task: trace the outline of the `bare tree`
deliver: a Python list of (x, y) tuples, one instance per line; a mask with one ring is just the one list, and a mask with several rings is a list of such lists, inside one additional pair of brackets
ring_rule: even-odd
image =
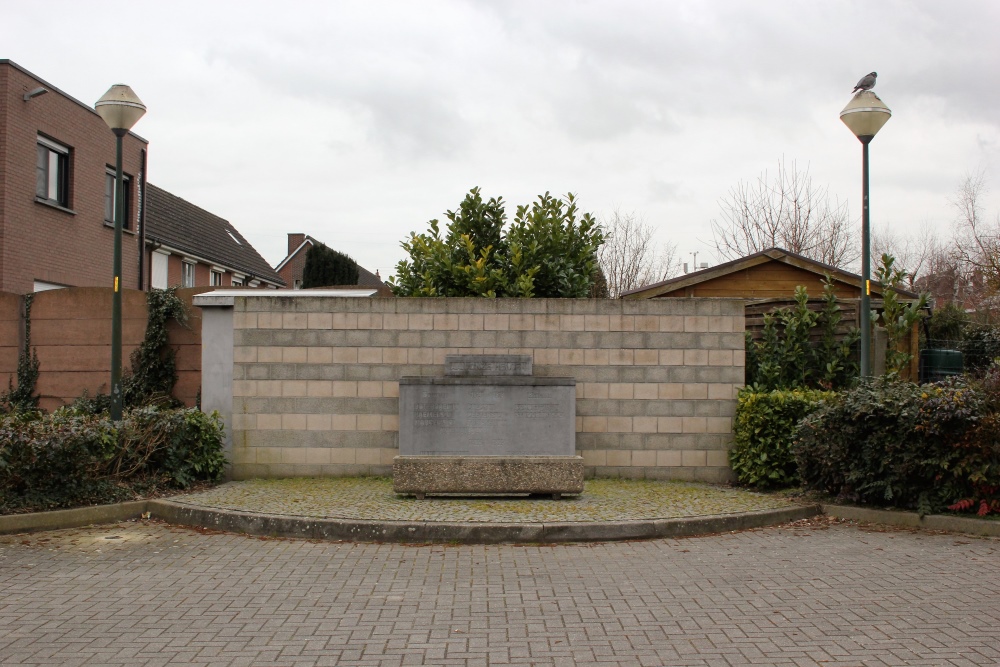
[(808, 169), (800, 171), (793, 160), (789, 170), (782, 159), (773, 178), (766, 171), (753, 182), (739, 182), (720, 201), (721, 217), (712, 221), (714, 246), (719, 256), (728, 260), (737, 259), (773, 247), (779, 247), (834, 266), (843, 267), (857, 260), (861, 250), (846, 205), (835, 199), (831, 205), (827, 187), (813, 187)]
[(895, 264), (906, 272), (906, 280), (911, 289), (934, 265), (944, 266), (946, 252), (933, 229), (924, 222), (913, 235), (903, 236), (889, 230), (876, 230), (872, 232), (871, 241), (872, 257), (875, 262), (884, 254), (889, 254), (896, 260)]
[(679, 264), (676, 243), (666, 242), (658, 249), (654, 241), (654, 227), (632, 213), (625, 214), (616, 209), (608, 220), (603, 221), (602, 226), (605, 236), (605, 241), (598, 251), (598, 259), (606, 277), (610, 298), (617, 298), (624, 292), (668, 278), (677, 273)]
[(960, 262), (966, 265), (979, 275), (987, 288), (992, 292), (996, 292), (1000, 287), (1000, 213), (991, 222), (983, 211), (983, 202), (988, 191), (984, 173), (979, 171), (972, 174), (967, 175), (952, 203), (958, 211), (956, 226), (955, 250)]

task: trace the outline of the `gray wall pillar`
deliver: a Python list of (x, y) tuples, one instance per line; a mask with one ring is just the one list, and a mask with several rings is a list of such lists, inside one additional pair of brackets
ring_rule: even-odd
[(230, 478), (233, 455), (233, 297), (219, 296), (208, 293), (194, 297), (194, 304), (202, 308), (202, 354), (201, 407), (206, 414), (216, 410), (225, 424), (224, 452), (227, 460), (226, 477)]

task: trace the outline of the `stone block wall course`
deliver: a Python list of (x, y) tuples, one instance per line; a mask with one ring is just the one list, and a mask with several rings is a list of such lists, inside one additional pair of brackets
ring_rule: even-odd
[(238, 479), (260, 476), (389, 474), (393, 457), (398, 453), (398, 379), (404, 376), (443, 376), (446, 354), (530, 354), (536, 376), (564, 376), (576, 378), (576, 444), (589, 476), (725, 481), (732, 478), (727, 459), (736, 394), (744, 379), (743, 301), (734, 299), (680, 299), (639, 301), (568, 299), (449, 299), (313, 297), (301, 292), (292, 298), (249, 295), (233, 299), (233, 355), (232, 474)]

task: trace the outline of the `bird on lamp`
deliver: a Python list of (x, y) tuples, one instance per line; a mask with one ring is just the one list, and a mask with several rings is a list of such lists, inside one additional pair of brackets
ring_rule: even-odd
[(862, 78), (851, 92), (854, 93), (860, 90), (864, 91), (871, 90), (875, 85), (877, 76), (877, 72), (871, 72)]

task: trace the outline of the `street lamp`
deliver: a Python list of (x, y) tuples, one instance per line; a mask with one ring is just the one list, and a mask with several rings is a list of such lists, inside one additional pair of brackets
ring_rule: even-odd
[(863, 187), (862, 242), (862, 289), (860, 310), (861, 344), (860, 357), (861, 377), (871, 376), (871, 322), (870, 299), (870, 218), (869, 195), (869, 144), (876, 134), (891, 116), (891, 111), (873, 91), (865, 90), (856, 94), (840, 114), (840, 118), (863, 144), (863, 165), (862, 169)]
[(121, 289), (122, 257), (122, 230), (125, 213), (124, 208), (122, 156), (123, 148), (123, 138), (140, 118), (144, 115), (146, 108), (128, 85), (117, 84), (112, 86), (102, 98), (95, 103), (95, 109), (111, 129), (116, 137), (116, 164), (113, 279), (111, 362), (111, 419), (116, 421), (122, 419), (122, 403), (123, 399), (121, 386), (122, 352), (122, 310)]

